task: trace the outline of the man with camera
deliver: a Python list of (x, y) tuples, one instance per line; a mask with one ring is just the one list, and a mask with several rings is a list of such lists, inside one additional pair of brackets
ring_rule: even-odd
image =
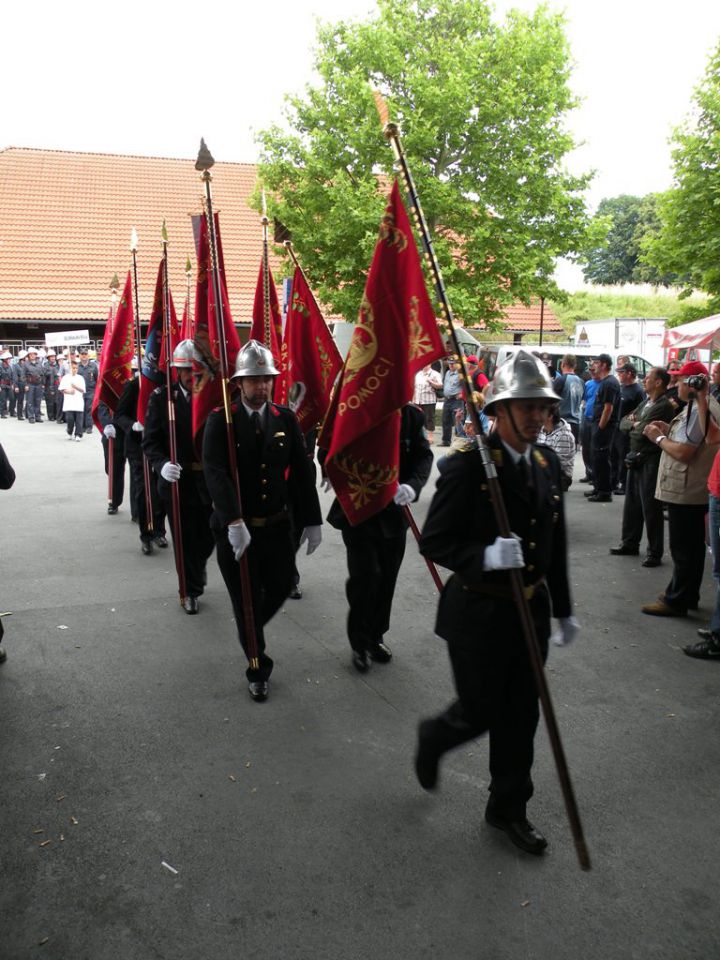
[(660, 446), (644, 435), (645, 427), (655, 421), (669, 422), (675, 417), (675, 408), (665, 394), (671, 378), (664, 368), (654, 367), (647, 374), (644, 381), (647, 400), (620, 420), (619, 430), (628, 438), (629, 448), (625, 462), (627, 467), (626, 488), (620, 546), (609, 551), (613, 555), (638, 555), (644, 526), (647, 538), (647, 555), (642, 564), (645, 568), (660, 566), (663, 553), (664, 533), (664, 522), (662, 504), (655, 497), (656, 484), (661, 453)]
[(673, 562), (672, 578), (659, 600), (641, 607), (644, 613), (656, 616), (685, 616), (688, 610), (697, 608), (705, 561), (705, 517), (708, 508), (707, 481), (718, 446), (717, 441), (707, 442), (710, 420), (720, 424), (720, 405), (709, 393), (708, 369), (698, 361), (685, 362), (679, 372), (678, 385), (679, 400), (687, 404), (670, 424), (655, 419), (643, 429), (644, 436), (662, 448), (655, 496), (668, 505), (670, 551)]

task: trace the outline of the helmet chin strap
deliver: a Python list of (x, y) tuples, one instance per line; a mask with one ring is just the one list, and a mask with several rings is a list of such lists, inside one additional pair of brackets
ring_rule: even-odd
[(512, 411), (510, 402), (504, 401), (503, 405), (509, 419), (516, 438), (521, 443), (527, 446), (528, 442), (522, 435), (518, 429)]

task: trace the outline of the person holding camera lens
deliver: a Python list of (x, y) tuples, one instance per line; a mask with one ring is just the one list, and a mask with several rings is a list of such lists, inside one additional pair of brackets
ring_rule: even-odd
[(685, 362), (679, 372), (678, 385), (679, 400), (687, 404), (670, 424), (655, 419), (643, 429), (644, 436), (662, 448), (655, 497), (668, 505), (670, 551), (673, 562), (672, 578), (659, 600), (642, 606), (642, 612), (656, 616), (686, 616), (688, 610), (697, 608), (705, 561), (705, 516), (708, 510), (707, 481), (718, 446), (713, 434), (708, 437), (711, 422), (720, 423), (720, 405), (709, 393), (708, 369), (698, 361)]
[(664, 547), (664, 521), (662, 504), (656, 499), (655, 494), (661, 451), (660, 446), (644, 435), (645, 427), (655, 421), (669, 422), (676, 416), (676, 411), (666, 394), (671, 377), (663, 367), (655, 367), (650, 369), (643, 383), (648, 398), (638, 408), (625, 415), (618, 428), (628, 439), (629, 447), (625, 462), (627, 467), (624, 505), (620, 546), (610, 549), (610, 554), (616, 556), (623, 555), (638, 556), (644, 527), (647, 538), (647, 555), (641, 564), (645, 567), (655, 567), (660, 565)]

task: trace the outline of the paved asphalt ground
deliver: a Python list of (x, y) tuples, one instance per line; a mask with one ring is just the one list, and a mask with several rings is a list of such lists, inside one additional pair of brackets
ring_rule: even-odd
[[(115, 518), (105, 515), (106, 488), (98, 433), (70, 444), (60, 426), (3, 420), (0, 438), (18, 474), (14, 490), (0, 493), (2, 523), (1, 606), (14, 612), (5, 622), (8, 660), (0, 669), (2, 768), (0, 855), (0, 958), (62, 960), (366, 960), (713, 960), (720, 957), (720, 912), (718, 908), (718, 799), (720, 795), (720, 665), (687, 659), (679, 650), (708, 619), (715, 592), (707, 572), (701, 610), (687, 621), (644, 617), (638, 608), (663, 588), (669, 569), (643, 570), (637, 558), (610, 558), (607, 548), (617, 544), (622, 503), (586, 505), (579, 483), (568, 494), (572, 581), (582, 633), (572, 648), (552, 651), (547, 670), (593, 863), (585, 874), (577, 864), (544, 728), (538, 735), (532, 818), (551, 840), (546, 857), (525, 856), (482, 820), (488, 779), (486, 740), (447, 756), (438, 793), (428, 796), (415, 782), (412, 763), (417, 720), (443, 707), (452, 696), (446, 652), (432, 633), (437, 593), (411, 541), (397, 590), (390, 641), (395, 659), (362, 677), (353, 671), (344, 632), (344, 552), (339, 535), (326, 525), (318, 553), (300, 561), (305, 598), (287, 603), (268, 629), (276, 670), (268, 703), (250, 702), (229, 604), (213, 559), (199, 617), (189, 617), (178, 607), (171, 550), (143, 558), (126, 503)], [(414, 510), (421, 524), (435, 479)]]

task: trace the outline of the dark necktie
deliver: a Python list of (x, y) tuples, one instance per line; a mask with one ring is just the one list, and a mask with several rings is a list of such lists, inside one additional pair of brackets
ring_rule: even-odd
[(529, 489), (532, 489), (532, 479), (529, 465), (525, 457), (521, 457), (517, 464), (519, 474), (523, 486)]
[(251, 422), (255, 435), (256, 447), (259, 449), (262, 443), (262, 427), (259, 413), (256, 411), (251, 414)]

